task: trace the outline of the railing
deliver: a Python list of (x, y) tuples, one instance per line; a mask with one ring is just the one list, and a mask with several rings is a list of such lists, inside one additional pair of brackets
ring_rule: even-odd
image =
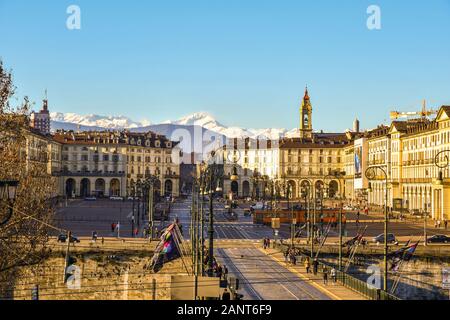
[[(331, 268), (335, 268), (336, 272), (336, 280), (340, 283), (345, 287), (358, 293), (371, 300), (401, 300), (401, 299), (383, 290), (372, 287), (367, 283), (348, 274), (344, 272), (337, 270), (336, 266), (326, 263), (319, 261), (319, 270), (323, 269), (323, 266), (326, 266), (329, 271)], [(275, 247), (281, 250), (286, 250), (289, 246), (281, 244), (276, 244)], [(311, 258), (307, 255), (301, 253), (300, 255), (304, 258)]]
[(76, 172), (66, 171), (62, 171), (60, 172), (54, 172), (53, 175), (56, 176), (78, 177), (125, 177), (125, 172), (98, 172), (82, 171)]

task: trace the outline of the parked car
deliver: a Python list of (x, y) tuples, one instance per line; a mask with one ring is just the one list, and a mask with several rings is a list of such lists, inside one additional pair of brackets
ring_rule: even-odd
[(110, 200), (117, 201), (123, 201), (123, 197), (116, 196), (112, 196), (111, 195)]
[(88, 201), (97, 201), (97, 198), (95, 197), (87, 197), (83, 200)]
[(253, 210), (263, 210), (264, 208), (264, 204), (263, 202), (260, 202), (256, 203), (257, 204), (251, 206), (250, 208)]
[(132, 198), (134, 197), (130, 196), (126, 199), (132, 201), (134, 199), (135, 201), (139, 201), (139, 197), (136, 197)]
[[(398, 242), (394, 234), (390, 233), (388, 233), (387, 238), (387, 242), (393, 244), (391, 243), (398, 245)], [(384, 243), (384, 234), (381, 234), (373, 238), (373, 242), (378, 244), (383, 243)]]
[(450, 243), (450, 237), (449, 237), (445, 235), (435, 235), (427, 239), (427, 243)]
[(416, 209), (412, 209), (414, 210), (410, 210), (412, 211), (410, 212), (412, 216), (419, 216), (419, 217), (423, 216), (423, 214), (420, 210)]
[[(58, 237), (57, 242), (64, 243), (67, 241), (67, 234), (63, 233), (61, 233)], [(70, 243), (80, 243), (80, 240), (76, 237), (72, 235), (71, 235), (70, 239)]]

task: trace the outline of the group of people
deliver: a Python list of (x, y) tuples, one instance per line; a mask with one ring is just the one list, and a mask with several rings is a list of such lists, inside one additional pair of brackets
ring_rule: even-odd
[[(290, 264), (294, 266), (297, 265), (297, 257), (301, 255), (301, 251), (299, 248), (289, 247), (284, 253), (285, 263)], [(304, 257), (304, 266), (307, 274), (311, 274), (315, 275), (315, 276), (319, 274), (319, 268), (320, 264), (317, 258), (313, 259), (311, 264), (311, 257)], [(322, 265), (321, 273), (323, 277), (323, 283), (327, 285), (329, 276), (335, 284), (337, 281), (337, 272), (334, 267), (329, 270), (326, 265)], [(312, 271), (311, 269), (312, 266)]]
[[(435, 220), (435, 224), (434, 225), (436, 229), (440, 229), (441, 227), (441, 220)], [(445, 220), (443, 222), (444, 229), (447, 230), (448, 228), (448, 222), (449, 221)]]
[(263, 242), (263, 246), (264, 250), (269, 249), (270, 247), (271, 242), (270, 238), (264, 238)]
[[(214, 275), (222, 280), (227, 280), (228, 276), (228, 268), (224, 265), (220, 265), (217, 261), (215, 257), (213, 257), (212, 264), (212, 272)], [(204, 265), (208, 265), (210, 257), (209, 256), (209, 252), (207, 248), (203, 244), (203, 251), (204, 257), (203, 261)], [(209, 273), (210, 269), (206, 271)]]
[(213, 268), (213, 271), (216, 276), (222, 280), (227, 280), (228, 276), (228, 269), (224, 264), (223, 266), (219, 264), (216, 263)]
[(285, 261), (287, 264), (295, 265), (293, 266), (297, 265), (297, 256), (299, 256), (301, 254), (300, 249), (292, 247), (293, 248), (289, 247), (284, 253)]
[[(92, 234), (92, 235), (91, 239), (93, 243), (96, 243), (98, 239), (98, 235), (97, 231), (93, 231)], [(101, 243), (104, 244), (104, 237), (101, 238)]]
[[(327, 266), (323, 264), (321, 272), (323, 277), (323, 282), (326, 286), (328, 283), (329, 274), (334, 283), (338, 282), (337, 281), (337, 272), (335, 268), (334, 267), (329, 271)], [(312, 264), (312, 269), (313, 267), (312, 273), (316, 276), (319, 272), (319, 263), (317, 259), (318, 258), (314, 258)], [(307, 274), (311, 273), (311, 267), (310, 258), (306, 256), (304, 263), (305, 268)]]

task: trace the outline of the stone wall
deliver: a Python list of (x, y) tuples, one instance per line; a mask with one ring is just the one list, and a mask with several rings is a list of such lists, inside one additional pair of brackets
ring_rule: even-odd
[[(13, 299), (22, 300), (28, 300), (32, 298), (32, 289), (39, 284), (39, 300), (166, 300), (170, 299), (170, 276), (174, 274), (185, 274), (186, 271), (180, 259), (166, 264), (158, 274), (153, 274), (149, 268), (150, 261), (152, 257), (154, 245), (145, 244), (117, 243), (107, 242), (103, 245), (93, 245), (77, 246), (73, 248), (71, 256), (76, 259), (74, 281), (70, 281), (65, 285), (63, 281), (64, 277), (63, 273), (65, 260), (65, 245), (55, 245), (51, 255), (45, 262), (38, 266), (24, 268), (20, 276), (15, 281), (13, 292)], [(156, 286), (154, 291), (154, 281), (156, 281)], [(80, 279), (79, 283), (75, 279)]]

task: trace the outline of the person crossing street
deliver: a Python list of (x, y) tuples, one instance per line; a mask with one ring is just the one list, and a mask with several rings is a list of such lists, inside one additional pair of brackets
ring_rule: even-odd
[(310, 261), (308, 256), (305, 260), (304, 264), (306, 271), (307, 274), (311, 273), (310, 272)]

